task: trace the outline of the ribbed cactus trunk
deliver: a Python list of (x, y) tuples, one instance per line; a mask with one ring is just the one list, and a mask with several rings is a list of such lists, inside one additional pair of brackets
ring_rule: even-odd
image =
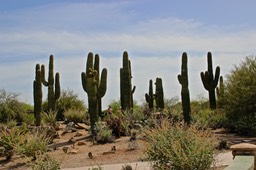
[(120, 70), (120, 84), (121, 102), (121, 107), (123, 111), (129, 110), (127, 111), (129, 111), (133, 109), (133, 94), (135, 91), (135, 85), (132, 89), (132, 85), (131, 78), (132, 80), (131, 67), (131, 63), (128, 57), (128, 53), (125, 51), (123, 54), (123, 66)]
[(188, 73), (187, 58), (187, 54), (185, 53), (182, 54), (182, 59), (181, 74), (178, 75), (178, 80), (181, 85), (182, 89), (181, 90), (181, 94), (182, 104), (184, 120), (185, 124), (187, 124), (189, 125), (191, 121), (191, 114), (190, 101), (190, 97), (188, 85)]
[(61, 91), (60, 88), (60, 78), (59, 73), (56, 73), (54, 78), (54, 56), (52, 55), (50, 55), (49, 63), (48, 80), (49, 81), (46, 81), (45, 74), (45, 67), (43, 64), (41, 67), (41, 74), (42, 82), (44, 86), (48, 87), (48, 98), (47, 96), (48, 102), (48, 111), (54, 111), (56, 106), (56, 101), (60, 96)]
[(153, 82), (150, 78), (149, 85), (149, 92), (145, 94), (145, 98), (147, 103), (148, 103), (148, 106), (150, 110), (153, 110), (154, 106), (154, 101), (153, 86)]
[(43, 96), (42, 92), (42, 88), (41, 73), (40, 66), (41, 65), (37, 64), (35, 70), (35, 80), (33, 82), (33, 88), (34, 104), (34, 114), (35, 122), (35, 126), (40, 126), (41, 122), (42, 103), (42, 96)]
[(96, 129), (96, 122), (98, 121), (101, 107), (101, 100), (104, 95), (105, 95), (107, 87), (107, 70), (108, 69), (104, 68), (101, 73), (101, 78), (99, 78), (99, 56), (97, 55), (95, 56), (95, 60), (93, 63), (93, 53), (89, 53), (87, 58), (86, 71), (81, 73), (82, 85), (84, 90), (87, 94), (88, 98), (88, 106), (89, 106), (88, 110), (90, 117), (91, 130), (94, 137), (97, 134)]
[(209, 97), (210, 108), (213, 110), (216, 109), (216, 105), (215, 88), (217, 87), (220, 73), (220, 68), (221, 67), (217, 66), (215, 72), (215, 77), (213, 74), (212, 57), (211, 53), (209, 52), (208, 51), (207, 58), (208, 66), (208, 70), (204, 72), (201, 72), (201, 78), (204, 88), (208, 91)]
[(156, 88), (155, 92), (156, 108), (159, 109), (164, 109), (164, 94), (163, 90), (162, 79), (160, 78), (156, 78), (156, 84), (155, 82)]

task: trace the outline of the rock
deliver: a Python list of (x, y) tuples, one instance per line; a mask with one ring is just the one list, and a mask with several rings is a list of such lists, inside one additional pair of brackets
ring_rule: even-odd
[(81, 132), (77, 132), (74, 137), (79, 137), (83, 135)]
[(67, 153), (69, 147), (63, 147), (62, 149), (64, 153)]
[(78, 150), (77, 149), (73, 149), (69, 151), (68, 154), (77, 154), (78, 152)]
[(86, 142), (80, 141), (76, 144), (79, 146), (84, 145), (86, 145)]
[(90, 127), (86, 125), (81, 123), (77, 123), (76, 125), (77, 129), (82, 129), (89, 130)]

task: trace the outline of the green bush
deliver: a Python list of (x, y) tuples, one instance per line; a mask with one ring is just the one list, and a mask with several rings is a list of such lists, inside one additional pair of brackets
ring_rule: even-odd
[(32, 157), (34, 161), (35, 160), (36, 160), (38, 151), (39, 152), (46, 153), (48, 146), (48, 138), (46, 137), (46, 133), (40, 133), (38, 132), (32, 135), (26, 135), (27, 139), (24, 143), (20, 143), (22, 144), (16, 146), (17, 150), (17, 152), (19, 155), (23, 155), (28, 157)]
[(39, 153), (38, 152), (36, 156), (37, 158), (31, 165), (32, 170), (59, 170), (60, 168), (59, 162), (53, 158), (48, 155), (44, 153), (40, 153), (42, 152)]
[(96, 139), (97, 143), (100, 143), (101, 144), (113, 142), (112, 130), (111, 130), (106, 126), (101, 123), (102, 122), (97, 122), (96, 124), (96, 128), (97, 134)]
[(145, 152), (149, 161), (152, 161), (154, 167), (158, 169), (173, 169), (177, 170), (194, 169), (201, 170), (210, 169), (211, 164), (214, 160), (214, 149), (215, 147), (211, 133), (207, 130), (200, 130), (195, 126), (191, 125), (190, 127), (183, 128), (185, 127), (183, 125), (177, 124), (173, 126), (167, 121), (163, 121), (161, 125), (153, 129), (145, 130), (146, 141), (145, 146), (146, 150)]
[(57, 119), (56, 120), (57, 112), (53, 111), (49, 111), (47, 114), (47, 112), (43, 112), (43, 123), (44, 123), (51, 126), (56, 127)]
[(249, 56), (244, 59), (239, 65), (235, 65), (226, 79), (225, 84), (225, 94), (224, 107), (227, 112), (227, 117), (230, 123), (229, 124), (230, 129), (233, 130), (239, 134), (243, 135), (247, 135), (251, 136), (256, 134), (255, 122), (256, 122), (256, 77), (256, 57)]
[[(62, 90), (60, 98), (56, 101), (57, 121), (58, 120), (64, 120), (64, 112), (71, 109), (76, 110), (80, 110), (85, 112), (86, 110), (86, 106), (84, 105), (84, 101), (79, 99), (78, 96), (78, 94), (74, 93), (75, 92), (69, 89), (65, 90), (66, 89)], [(47, 112), (47, 101), (46, 101), (44, 102), (43, 103), (43, 111)]]
[(193, 112), (192, 119), (193, 117), (193, 122), (197, 123), (201, 128), (208, 128), (215, 129), (219, 128), (226, 127), (226, 125), (228, 121), (226, 117), (226, 114), (224, 110), (220, 109), (212, 110), (208, 108), (206, 109), (198, 110), (197, 112)]
[(86, 113), (83, 111), (74, 109), (70, 109), (64, 112), (64, 116), (67, 122), (74, 122), (75, 124), (78, 123), (84, 122), (86, 118)]
[(26, 111), (24, 105), (24, 103), (21, 103), (18, 99), (19, 94), (13, 92), (9, 92), (3, 89), (1, 90), (0, 91), (0, 122), (5, 123), (7, 123), (9, 119), (10, 120), (15, 120), (19, 123), (21, 123), (23, 120), (23, 115), (24, 115)]
[(25, 136), (27, 133), (28, 132), (27, 129), (18, 127), (15, 127), (11, 129), (3, 129), (0, 134), (0, 155), (2, 155), (6, 157), (6, 159), (11, 159), (11, 158), (16, 151), (18, 146), (23, 144), (26, 138)]

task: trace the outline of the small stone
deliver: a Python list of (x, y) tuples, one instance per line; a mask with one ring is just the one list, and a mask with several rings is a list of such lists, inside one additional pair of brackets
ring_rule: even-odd
[(63, 147), (62, 149), (64, 153), (67, 153), (69, 147)]
[(77, 154), (78, 152), (78, 150), (74, 149), (71, 150), (67, 153), (70, 154)]
[(75, 135), (75, 137), (79, 137), (83, 135), (81, 132), (77, 132)]
[(84, 145), (86, 145), (86, 142), (80, 141), (76, 144), (79, 146)]

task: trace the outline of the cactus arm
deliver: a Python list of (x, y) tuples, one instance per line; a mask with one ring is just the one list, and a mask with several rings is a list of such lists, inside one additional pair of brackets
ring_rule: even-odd
[(48, 86), (50, 84), (46, 81), (45, 76), (45, 66), (43, 65), (41, 65), (41, 76), (42, 82), (44, 86)]
[(99, 88), (98, 96), (101, 98), (105, 95), (107, 87), (107, 69), (104, 68), (101, 73), (101, 78)]
[(86, 74), (87, 73), (83, 72), (81, 73), (82, 85), (82, 86), (85, 92), (87, 92), (87, 83)]
[(59, 73), (56, 73), (55, 76), (55, 98), (56, 100), (59, 99), (61, 93), (60, 84), (60, 77)]

